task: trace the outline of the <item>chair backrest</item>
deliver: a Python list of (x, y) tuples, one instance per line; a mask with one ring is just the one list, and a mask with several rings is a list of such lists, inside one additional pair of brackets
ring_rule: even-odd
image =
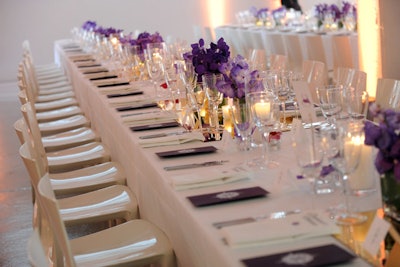
[(50, 266), (51, 264), (44, 251), (44, 248), (37, 229), (34, 229), (34, 230), (28, 240), (27, 248), (28, 250), (28, 258), (30, 263), (32, 267), (39, 267)]
[(25, 143), (24, 133), (25, 127), (26, 127), (24, 118), (21, 118), (14, 122), (13, 126), (19, 141), (20, 141), (21, 146), (24, 142)]
[(332, 47), (333, 63), (333, 67), (334, 69), (338, 67), (356, 68), (357, 66), (355, 62), (353, 62), (352, 48), (349, 37), (347, 36), (332, 36)]
[(268, 63), (267, 56), (264, 49), (253, 49), (250, 54), (249, 59), (250, 68), (254, 70), (260, 70), (258, 71), (266, 70), (268, 67)]
[(38, 198), (40, 203), (44, 210), (45, 215), (49, 223), (54, 235), (58, 245), (64, 257), (66, 267), (74, 267), (75, 263), (69, 241), (65, 226), (60, 214), (58, 204), (47, 173), (46, 173), (40, 180), (38, 186)]
[(305, 39), (306, 48), (307, 52), (307, 56), (306, 60), (317, 61), (319, 61), (325, 63), (325, 66), (328, 72), (332, 70), (328, 68), (333, 66), (328, 66), (327, 58), (325, 52), (322, 36), (318, 35), (306, 35), (304, 41)]
[(399, 111), (400, 109), (400, 80), (382, 78), (378, 79), (378, 80), (376, 94), (376, 98), (375, 103), (379, 104), (382, 108), (386, 109), (390, 108)]
[(298, 35), (288, 34), (284, 34), (286, 35), (282, 35), (286, 51), (286, 55), (288, 56), (289, 65), (289, 69), (297, 72), (302, 70), (302, 64), (304, 59), (302, 50), (300, 40)]
[(21, 111), (25, 120), (26, 127), (24, 138), (25, 142), (29, 142), (32, 155), (37, 161), (39, 166), (40, 170), (48, 172), (48, 162), (46, 152), (43, 144), (41, 135), (38, 123), (30, 102), (26, 102), (28, 103), (21, 105)]
[(357, 69), (344, 67), (340, 67), (336, 69), (335, 70), (334, 79), (334, 83), (337, 85), (342, 85), (345, 87), (352, 87), (358, 91), (358, 92), (365, 91), (366, 89), (366, 84), (367, 76), (366, 72)]

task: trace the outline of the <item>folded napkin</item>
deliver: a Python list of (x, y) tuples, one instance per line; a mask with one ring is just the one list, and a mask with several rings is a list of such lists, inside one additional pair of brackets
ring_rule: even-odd
[(242, 246), (254, 246), (262, 244), (272, 244), (297, 241), (298, 240), (321, 236), (336, 234), (340, 233), (340, 229), (330, 217), (328, 214), (322, 211), (308, 211), (278, 219), (267, 219), (250, 223), (238, 225), (228, 226), (221, 229), (222, 234), (229, 246), (235, 247)]
[(218, 168), (209, 169), (205, 172), (192, 172), (184, 174), (171, 177), (171, 183), (173, 187), (177, 190), (181, 190), (198, 188), (212, 186), (220, 185), (237, 181), (246, 179), (250, 179), (253, 175), (252, 171), (246, 167), (238, 166), (237, 167), (231, 166), (222, 166)]
[(177, 145), (185, 143), (199, 141), (203, 142), (204, 141), (204, 137), (202, 133), (196, 132), (190, 132), (188, 133), (178, 134), (161, 137), (157, 138), (145, 139), (141, 139), (140, 138), (139, 143), (142, 147), (147, 148), (160, 146), (164, 146)]
[(109, 105), (116, 108), (121, 107), (136, 106), (140, 106), (149, 104), (154, 103), (154, 100), (147, 97), (148, 96), (142, 95), (138, 95), (134, 96), (131, 96), (126, 98), (120, 99), (121, 98), (110, 99), (109, 101)]
[(125, 93), (139, 91), (139, 89), (135, 88), (130, 85), (123, 85), (121, 86), (113, 86), (100, 88), (99, 91), (102, 94), (110, 94)]
[(157, 112), (153, 112), (143, 113), (136, 115), (132, 114), (131, 116), (126, 116), (121, 119), (124, 123), (136, 125), (146, 124), (154, 122), (158, 122), (175, 120), (178, 118), (176, 114), (171, 112), (165, 111), (161, 111)]

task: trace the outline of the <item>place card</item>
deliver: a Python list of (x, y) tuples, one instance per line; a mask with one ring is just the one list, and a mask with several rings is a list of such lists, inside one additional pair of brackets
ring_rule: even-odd
[(160, 157), (166, 158), (171, 157), (175, 157), (184, 156), (201, 154), (210, 153), (217, 151), (217, 148), (213, 146), (204, 146), (206, 147), (188, 148), (177, 150), (167, 151), (161, 152), (157, 152), (156, 155), (158, 155)]
[(313, 100), (309, 87), (308, 83), (304, 81), (295, 81), (294, 83), (293, 81), (293, 86), (296, 96), (298, 104), (300, 114), (303, 122), (306, 123), (312, 123), (318, 121), (316, 116), (316, 112), (314, 107)]
[(290, 266), (313, 267), (324, 266), (348, 262), (354, 259), (356, 257), (354, 255), (334, 244), (331, 244), (322, 246), (309, 248), (270, 255), (247, 259), (241, 261), (248, 267), (257, 267), (272, 266), (277, 267), (282, 266)]
[(366, 237), (364, 243), (363, 241), (362, 247), (372, 255), (376, 255), (377, 254), (380, 247), (381, 242), (383, 241), (390, 228), (390, 223), (383, 219), (376, 215), (369, 229)]
[(177, 127), (181, 125), (176, 121), (171, 121), (173, 122), (168, 122), (152, 124), (135, 126), (130, 127), (131, 130), (134, 131), (140, 131), (149, 130), (160, 129), (164, 128)]
[(124, 93), (114, 94), (108, 94), (107, 97), (110, 98), (115, 98), (120, 97), (131, 96), (143, 94), (143, 91), (135, 91), (133, 92)]
[(187, 197), (196, 207), (200, 207), (225, 203), (238, 201), (243, 200), (256, 198), (265, 197), (269, 192), (260, 187), (255, 187), (245, 188), (234, 190), (217, 192), (215, 193), (205, 194), (193, 196)]
[(159, 106), (156, 104), (158, 103), (145, 103), (147, 104), (135, 105), (123, 107), (120, 107), (116, 108), (116, 110), (121, 112), (124, 111), (128, 111), (132, 110), (148, 108), (155, 107)]

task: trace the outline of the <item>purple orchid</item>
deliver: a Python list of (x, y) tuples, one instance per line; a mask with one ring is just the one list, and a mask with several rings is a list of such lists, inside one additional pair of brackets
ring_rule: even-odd
[(195, 43), (191, 45), (192, 50), (190, 54), (185, 54), (186, 59), (191, 57), (195, 71), (198, 75), (198, 81), (202, 81), (202, 76), (207, 73), (213, 73), (217, 74), (220, 73), (219, 68), (221, 64), (228, 62), (230, 55), (229, 47), (226, 43), (222, 37), (215, 43), (211, 42), (209, 48), (205, 48), (205, 43), (203, 39), (200, 39), (198, 43)]
[(398, 182), (400, 182), (400, 163), (399, 165), (400, 157), (400, 113), (390, 109), (384, 110), (381, 109), (375, 105), (371, 105), (370, 110), (378, 122), (378, 125), (370, 121), (366, 121), (364, 126), (365, 138), (365, 144), (378, 148), (378, 153), (375, 162), (376, 169), (381, 174), (388, 172), (393, 171)]

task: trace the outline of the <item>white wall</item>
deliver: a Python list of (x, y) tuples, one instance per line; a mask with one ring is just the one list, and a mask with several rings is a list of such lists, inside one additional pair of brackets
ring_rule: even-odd
[(80, 26), (86, 19), (94, 20), (99, 24), (106, 27), (110, 26), (122, 29), (128, 33), (137, 29), (150, 32), (158, 31), (164, 36), (169, 35), (192, 42), (194, 37), (193, 32), (193, 25), (210, 26), (207, 17), (209, 6), (222, 1), (225, 6), (226, 23), (235, 23), (234, 13), (238, 11), (247, 9), (253, 5), (259, 8), (269, 6), (271, 2), (276, 4), (280, 0), (144, 0), (6, 0), (0, 0), (0, 27), (1, 31), (0, 44), (0, 82), (12, 81), (16, 80), (17, 66), (21, 59), (21, 42), (26, 39), (30, 41), (34, 59), (36, 64), (48, 63), (53, 61), (53, 41), (58, 39), (69, 38), (71, 29), (76, 26)]

